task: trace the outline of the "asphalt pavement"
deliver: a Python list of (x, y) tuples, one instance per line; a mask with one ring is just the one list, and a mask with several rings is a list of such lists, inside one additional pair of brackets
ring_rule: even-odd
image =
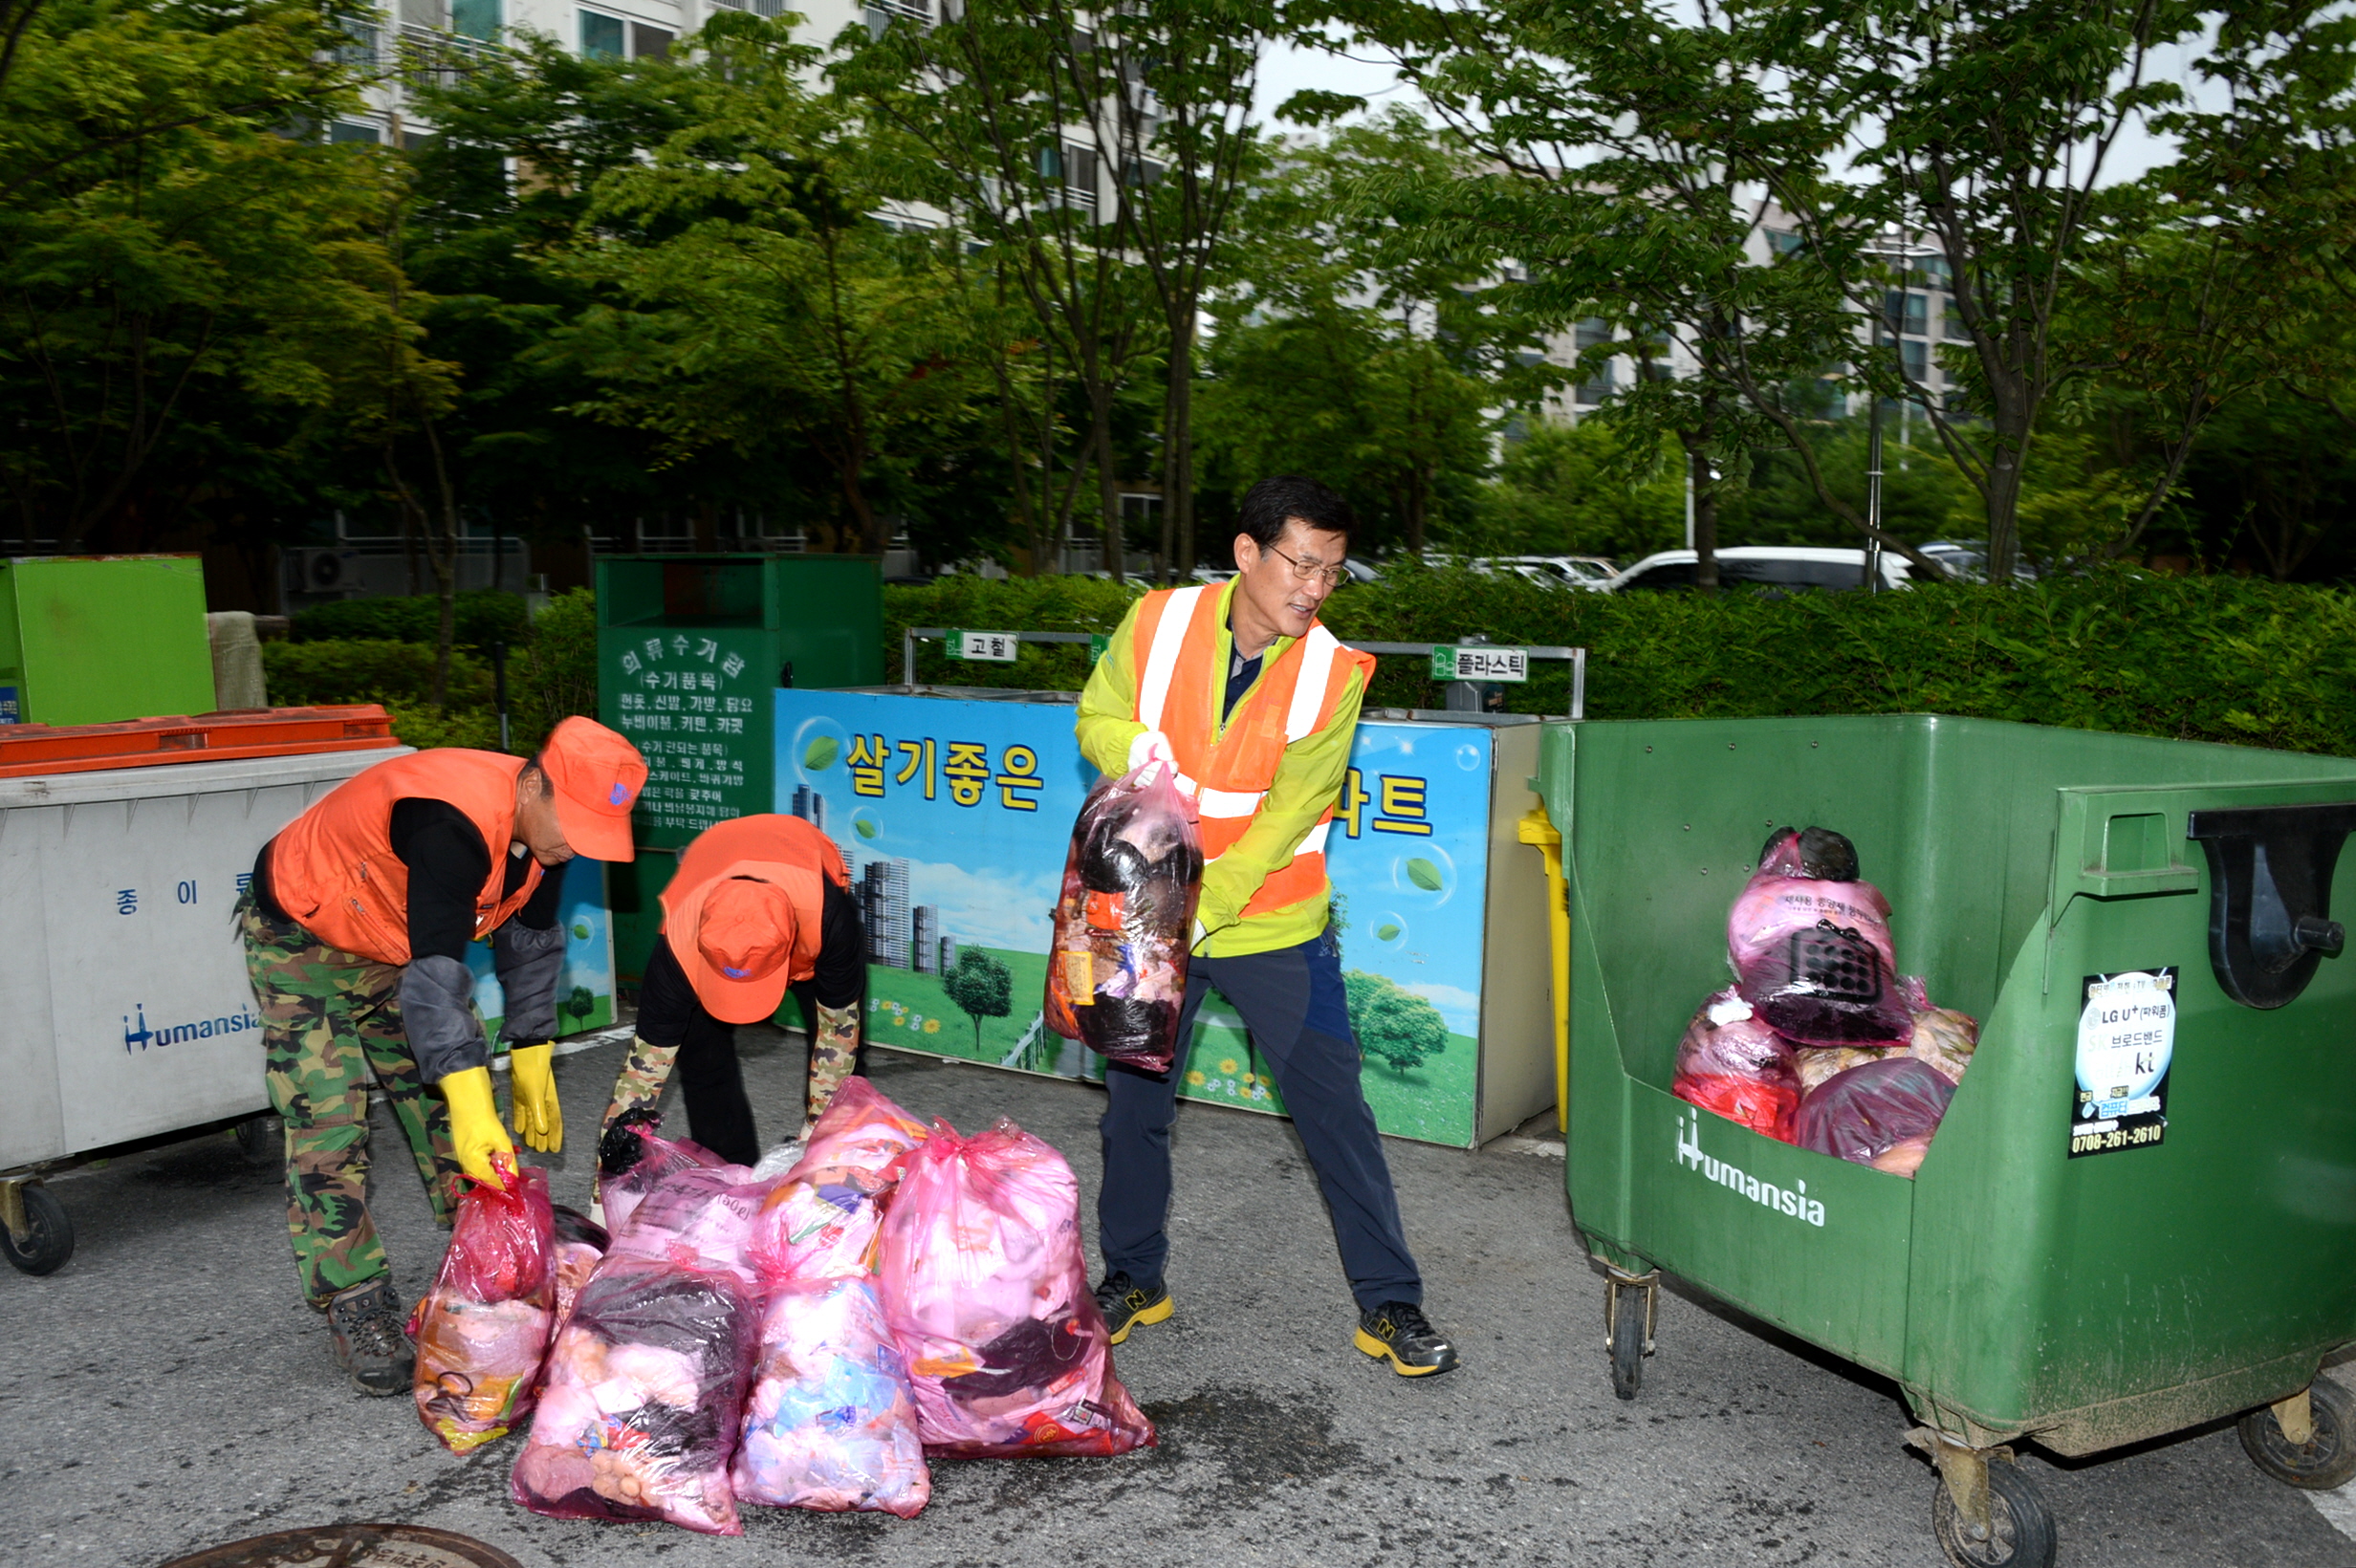
[[(1158, 1448), (1119, 1459), (943, 1463), (918, 1520), (748, 1509), (744, 1538), (534, 1517), (507, 1499), (514, 1438), (459, 1461), (429, 1439), (407, 1400), (360, 1398), (334, 1366), (324, 1324), (301, 1304), (286, 1245), (278, 1172), (248, 1165), (225, 1134), (118, 1160), (55, 1184), (80, 1233), (73, 1261), (45, 1280), (0, 1270), (0, 1563), (153, 1565), (214, 1543), (300, 1526), (360, 1519), (431, 1524), (486, 1539), (531, 1567), (652, 1564), (1160, 1565), (1853, 1564), (1935, 1568), (1930, 1468), (1901, 1443), (1909, 1422), (1895, 1389), (1690, 1293), (1670, 1292), (1637, 1401), (1613, 1398), (1603, 1347), (1602, 1292), (1568, 1222), (1560, 1164), (1522, 1139), (1475, 1152), (1386, 1143), (1433, 1319), (1458, 1340), (1465, 1367), (1440, 1380), (1401, 1380), (1351, 1348), (1352, 1312), (1314, 1179), (1287, 1122), (1190, 1104), (1181, 1112), (1170, 1323), (1140, 1331), (1115, 1354), (1119, 1373), (1161, 1429)], [(2062, 1562), (2077, 1568), (2356, 1568), (2356, 1544), (2323, 1512), (2356, 1522), (2356, 1510), (2266, 1479), (2223, 1425), (2089, 1462), (2022, 1457), (2060, 1522)], [(1066, 1151), (1092, 1213), (1100, 1090), (966, 1065), (879, 1054), (874, 1079), (908, 1109), (971, 1131), (1007, 1115)], [(379, 1113), (373, 1207), (405, 1296), (424, 1292), (443, 1247), (390, 1121)], [(550, 1165), (556, 1201), (586, 1207), (594, 1130), (623, 1047), (614, 1043), (558, 1059), (571, 1143)], [(789, 1035), (745, 1030), (746, 1073), (766, 1138), (783, 1137), (798, 1093), (802, 1055)]]

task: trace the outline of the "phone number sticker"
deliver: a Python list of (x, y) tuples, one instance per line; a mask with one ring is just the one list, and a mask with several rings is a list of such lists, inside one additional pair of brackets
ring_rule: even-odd
[(2167, 1132), (2166, 1100), (2176, 1017), (2177, 967), (2083, 977), (2069, 1154), (2074, 1158), (2159, 1145)]

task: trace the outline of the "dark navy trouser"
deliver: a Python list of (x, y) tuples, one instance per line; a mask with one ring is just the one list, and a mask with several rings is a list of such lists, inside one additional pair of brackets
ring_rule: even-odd
[[(1395, 1301), (1422, 1303), (1421, 1276), (1404, 1238), (1397, 1202), (1374, 1120), (1361, 1087), (1362, 1058), (1350, 1028), (1337, 948), (1322, 935), (1299, 946), (1238, 957), (1191, 959), (1179, 1035), (1186, 1040), (1206, 991), (1214, 985), (1235, 1009), (1272, 1071), (1328, 1205), (1344, 1271), (1362, 1309)], [(1107, 1062), (1107, 1109), (1102, 1122), (1103, 1175), (1099, 1203), (1100, 1237), (1108, 1272), (1125, 1272), (1141, 1282), (1163, 1279), (1169, 1247), (1166, 1225), (1172, 1190), (1170, 1143), (1183, 1055), (1176, 1070), (1161, 1077)]]

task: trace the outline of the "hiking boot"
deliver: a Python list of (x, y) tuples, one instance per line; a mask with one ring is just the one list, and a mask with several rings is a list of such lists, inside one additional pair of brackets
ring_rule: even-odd
[(389, 1276), (382, 1276), (340, 1292), (331, 1298), (326, 1309), (338, 1360), (360, 1391), (370, 1396), (388, 1396), (409, 1392), (413, 1378), (414, 1353)]
[(1418, 1305), (1394, 1301), (1363, 1312), (1354, 1343), (1363, 1353), (1390, 1362), (1393, 1370), (1401, 1376), (1419, 1377), (1443, 1373), (1458, 1366), (1458, 1358), (1451, 1342), (1431, 1325)]
[(1118, 1345), (1123, 1342), (1134, 1326), (1161, 1323), (1171, 1317), (1175, 1304), (1161, 1281), (1141, 1285), (1124, 1272), (1112, 1273), (1095, 1288), (1095, 1298), (1109, 1330), (1109, 1344)]

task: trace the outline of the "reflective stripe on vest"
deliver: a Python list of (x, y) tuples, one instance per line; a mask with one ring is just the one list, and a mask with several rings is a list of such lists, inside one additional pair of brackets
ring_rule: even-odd
[[(1137, 720), (1168, 735), (1180, 765), (1179, 783), (1196, 801), (1207, 861), (1215, 860), (1249, 830), (1288, 748), (1330, 724), (1352, 671), (1372, 662), (1344, 648), (1319, 623), (1271, 662), (1256, 685), (1221, 725), (1215, 717), (1226, 688), (1211, 666), (1217, 651), (1219, 588), (1198, 587), (1146, 595), (1132, 630), (1131, 661), (1141, 671), (1135, 708)], [(1292, 860), (1270, 874), (1243, 911), (1247, 917), (1320, 896), (1327, 889), (1322, 854), (1333, 811), (1330, 806), (1296, 848)]]

